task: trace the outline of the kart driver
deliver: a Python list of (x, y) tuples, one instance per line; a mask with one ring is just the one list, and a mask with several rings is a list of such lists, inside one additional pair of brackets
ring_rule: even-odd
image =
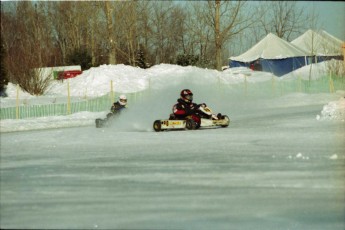
[[(185, 89), (180, 92), (180, 97), (177, 101), (177, 105), (176, 103), (173, 107), (173, 114), (175, 119), (185, 119), (187, 116), (195, 114), (196, 110), (202, 105), (199, 105), (195, 103), (193, 103), (193, 93), (189, 89)], [(204, 104), (203, 104), (203, 105), (207, 106)]]
[(127, 99), (125, 95), (120, 95), (118, 99), (118, 101), (114, 102), (111, 107), (111, 113), (108, 114), (107, 117), (108, 118), (116, 114), (120, 113), (120, 111), (127, 107)]

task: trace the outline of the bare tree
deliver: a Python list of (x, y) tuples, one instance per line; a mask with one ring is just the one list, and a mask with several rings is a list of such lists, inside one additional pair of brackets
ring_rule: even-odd
[(54, 32), (53, 33), (54, 42), (58, 45), (62, 57), (63, 63), (66, 63), (67, 56), (75, 50), (85, 46), (87, 38), (87, 29), (88, 21), (90, 13), (89, 6), (87, 2), (71, 2), (62, 1), (58, 2), (46, 2), (48, 5), (48, 13), (47, 17)]
[(112, 14), (113, 10), (113, 6), (112, 2), (108, 1), (105, 1), (104, 4), (104, 9), (106, 16), (107, 27), (107, 31), (108, 37), (107, 36), (108, 44), (108, 60), (109, 64), (116, 64), (116, 46), (117, 42), (115, 39), (113, 25), (113, 16)]
[[(9, 79), (12, 83), (19, 84), (21, 88), (34, 95), (39, 95), (43, 93), (49, 84), (49, 80), (42, 79), (39, 73), (35, 70), (43, 65), (49, 64), (49, 51), (51, 48), (49, 37), (51, 35), (48, 24), (45, 23), (45, 17), (41, 8), (43, 5), (32, 4), (31, 2), (19, 2), (14, 4), (13, 13), (11, 14), (1, 14), (2, 18), (1, 23), (2, 35), (4, 31), (4, 44), (5, 42), (7, 52), (6, 57), (6, 68), (8, 71)], [(20, 68), (17, 67), (20, 62)]]
[(199, 65), (203, 67), (213, 67), (213, 63), (212, 61), (214, 56), (213, 53), (214, 47), (211, 38), (213, 33), (212, 29), (207, 22), (205, 15), (206, 14), (205, 9), (205, 2), (191, 2), (187, 9), (190, 13), (187, 23), (188, 34), (187, 38), (189, 41), (189, 47), (188, 49), (191, 54), (197, 54), (199, 57)]
[(286, 39), (289, 42), (294, 35), (302, 33), (301, 31), (305, 30), (306, 23), (304, 22), (308, 21), (303, 9), (298, 7), (297, 2), (291, 1), (266, 1), (264, 2), (260, 2), (260, 10), (259, 14), (263, 16), (259, 22), (261, 27), (264, 29), (265, 34), (271, 33), (275, 33), (278, 37)]
[(152, 12), (153, 10), (150, 26), (151, 24), (152, 43), (153, 53), (156, 57), (156, 63), (174, 63), (176, 58), (177, 53), (182, 52), (182, 47), (181, 43), (183, 40), (182, 36), (185, 34), (186, 30), (184, 21), (186, 16), (180, 6), (176, 5), (171, 1), (165, 2), (158, 1), (153, 7)]
[(137, 17), (137, 37), (136, 39), (139, 45), (138, 49), (139, 48), (141, 47), (147, 51), (146, 54), (146, 61), (151, 62), (149, 63), (154, 63), (155, 59), (155, 57), (152, 52), (154, 44), (153, 43), (152, 32), (153, 34), (152, 28), (152, 24), (151, 15), (153, 15), (153, 7), (155, 3), (151, 1), (139, 1), (138, 4), (137, 13), (136, 11)]
[(136, 51), (138, 46), (137, 37), (137, 27), (138, 23), (137, 16), (137, 9), (140, 2), (134, 1), (125, 1), (121, 2), (116, 2), (116, 10), (115, 14), (116, 28), (116, 40), (118, 41), (116, 49), (117, 51), (117, 58), (119, 62), (124, 63), (131, 65), (135, 65), (135, 59)]
[[(199, 19), (196, 23), (200, 24), (199, 29), (200, 30), (212, 31), (212, 38), (209, 33), (205, 38), (207, 37), (207, 42), (204, 39), (203, 43), (208, 45), (210, 47), (208, 43), (212, 41), (215, 51), (211, 57), (216, 60), (214, 66), (216, 68), (221, 71), (222, 61), (222, 55), (223, 51), (222, 49), (225, 43), (229, 41), (234, 37), (238, 35), (251, 25), (253, 22), (252, 18), (243, 12), (246, 2), (242, 1), (238, 1), (234, 2), (230, 1), (213, 0), (209, 0), (206, 2), (194, 2), (194, 9), (198, 9), (195, 12)], [(200, 35), (205, 32), (199, 31)]]
[[(173, 1), (127, 1), (85, 2), (62, 1), (54, 2), (49, 1), (27, 2), (13, 2), (5, 3), (13, 6), (11, 11), (6, 15), (1, 8), (1, 29), (4, 43), (9, 55), (6, 60), (13, 64), (21, 57), (32, 68), (54, 65), (64, 65), (69, 56), (77, 49), (90, 52), (93, 65), (107, 63), (115, 64), (120, 63), (136, 65), (137, 53), (148, 55), (146, 60), (153, 64), (162, 63), (176, 63), (178, 55), (191, 56), (198, 66), (221, 69), (222, 61), (226, 59), (225, 54), (229, 54), (228, 48), (233, 40), (242, 36), (244, 31), (252, 25), (254, 20), (253, 13), (247, 14), (247, 5), (245, 1), (232, 1), (210, 0), (206, 1), (177, 2)], [(266, 31), (274, 29), (281, 35), (288, 36), (296, 28), (288, 30), (291, 21), (296, 22), (298, 15), (293, 8), (284, 12), (284, 3), (276, 3), (276, 15), (270, 18), (267, 6), (263, 15), (258, 21)], [(257, 37), (261, 31), (257, 29)], [(14, 76), (12, 72), (8, 76)]]
[(165, 62), (166, 57), (165, 50), (166, 46), (168, 45), (169, 39), (167, 36), (169, 28), (167, 26), (169, 18), (169, 13), (171, 12), (172, 8), (172, 4), (170, 1), (166, 3), (162, 2), (156, 2), (156, 3), (153, 8), (152, 24), (152, 30), (153, 42), (155, 43), (155, 47), (154, 54), (156, 57), (155, 63), (160, 63)]

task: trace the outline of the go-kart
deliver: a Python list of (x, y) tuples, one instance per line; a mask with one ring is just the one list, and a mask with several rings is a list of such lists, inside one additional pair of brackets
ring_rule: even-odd
[(226, 127), (230, 124), (230, 120), (227, 115), (223, 115), (219, 113), (217, 115), (213, 113), (211, 109), (204, 104), (202, 104), (197, 109), (194, 114), (188, 116), (183, 119), (178, 119), (171, 113), (169, 119), (155, 120), (153, 124), (153, 129), (157, 132), (167, 130), (185, 130), (183, 129), (192, 130), (198, 129), (201, 127)]

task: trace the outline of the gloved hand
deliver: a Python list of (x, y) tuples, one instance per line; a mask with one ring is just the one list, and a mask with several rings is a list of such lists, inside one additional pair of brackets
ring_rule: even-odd
[(199, 107), (203, 107), (203, 108), (208, 106), (204, 103), (202, 103), (198, 105), (198, 109)]

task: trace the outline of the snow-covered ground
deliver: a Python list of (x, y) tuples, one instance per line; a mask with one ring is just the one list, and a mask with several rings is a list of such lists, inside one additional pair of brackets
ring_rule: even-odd
[[(193, 67), (184, 67), (162, 64), (146, 70), (121, 65), (93, 68), (74, 79), (70, 79), (71, 95), (76, 98), (100, 96), (109, 92), (112, 79), (116, 93), (148, 92), (140, 100), (130, 101), (128, 110), (109, 128), (95, 129), (94, 118), (104, 117), (107, 111), (99, 113), (82, 112), (72, 115), (19, 120), (1, 120), (0, 228), (106, 229), (323, 229), (345, 229), (344, 195), (345, 157), (345, 92), (308, 94), (304, 93), (291, 93), (280, 95), (262, 92), (271, 88), (273, 76), (267, 73), (252, 72), (246, 69), (231, 69), (221, 72)], [(214, 111), (229, 115), (231, 122), (230, 127), (190, 131), (175, 131), (155, 133), (152, 129), (153, 120), (167, 118), (182, 88), (190, 88), (194, 93), (194, 99), (197, 103), (206, 102)], [(21, 102), (32, 104), (44, 104), (56, 100), (66, 101), (66, 81), (52, 86), (47, 96), (36, 97), (20, 92)], [(1, 99), (1, 106), (6, 107), (16, 105), (16, 86), (10, 85), (7, 92), (10, 97)], [(243, 80), (250, 83), (247, 94), (243, 92)], [(300, 69), (298, 75), (306, 76), (309, 72), (306, 66), (305, 73)], [(276, 79), (281, 82), (292, 75)], [(319, 77), (315, 71), (313, 78)]]

